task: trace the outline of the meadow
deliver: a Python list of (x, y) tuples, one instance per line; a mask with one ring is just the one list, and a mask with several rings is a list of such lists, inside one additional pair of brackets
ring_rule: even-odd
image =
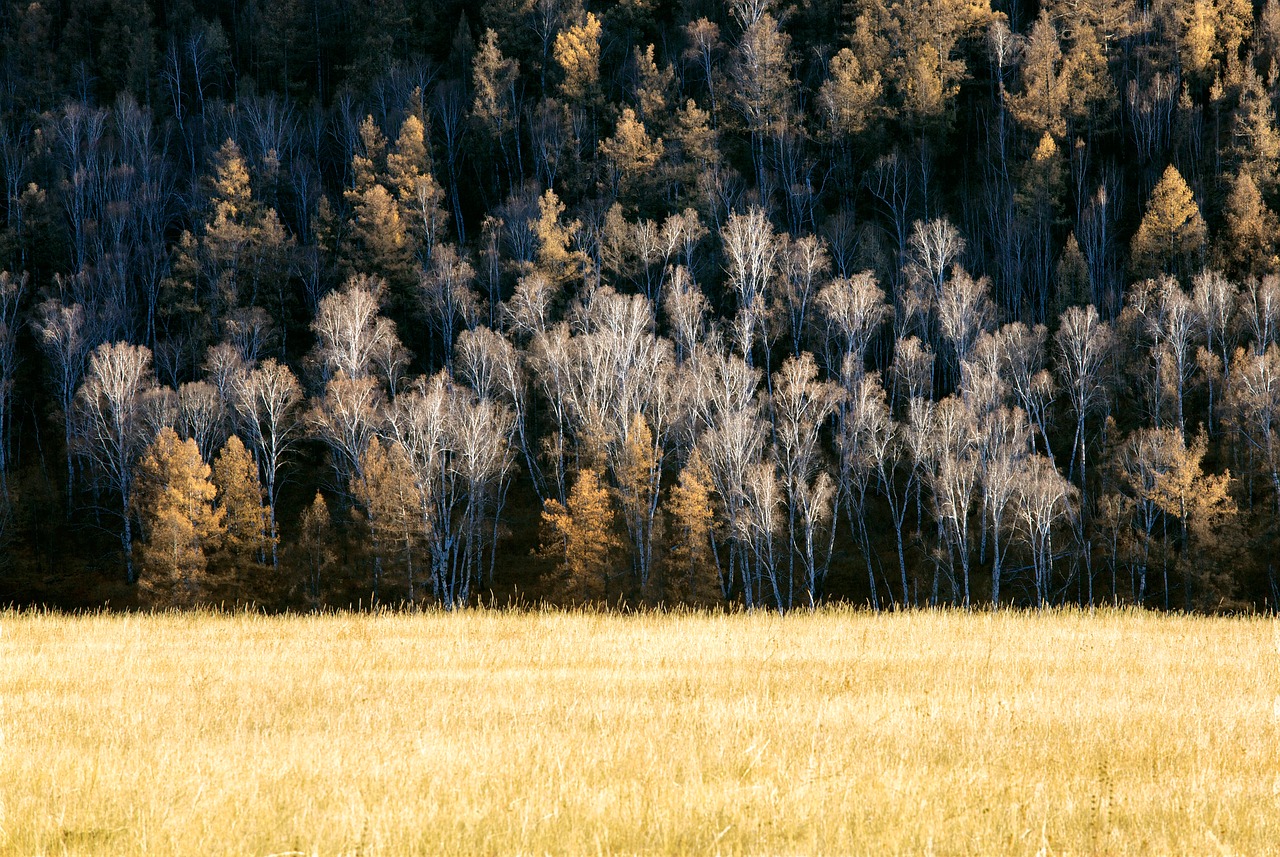
[(249, 614), (85, 615), (0, 612), (0, 854), (201, 855), (703, 854), (1280, 854), (1280, 623), (1266, 618), (1225, 619), (1128, 612), (985, 613), (927, 612), (889, 615), (834, 609), (815, 613), (702, 615), (486, 612), (272, 617)]

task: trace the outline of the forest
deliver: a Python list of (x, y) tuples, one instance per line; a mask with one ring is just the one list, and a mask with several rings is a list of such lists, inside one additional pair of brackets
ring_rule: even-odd
[(1275, 610), (1280, 526), (1280, 2), (1231, 0), (616, 0), (233, 0), (3, 0), (0, 28), (0, 603), (122, 608), (254, 603), (268, 610), (527, 603), (799, 609), (832, 600), (884, 609), (945, 605), (999, 608), (1113, 604), (1208, 612)]

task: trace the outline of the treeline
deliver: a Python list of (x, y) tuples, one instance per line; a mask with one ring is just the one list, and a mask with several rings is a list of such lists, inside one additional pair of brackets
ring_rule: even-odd
[(489, 0), (481, 4), (392, 0), (241, 0), (235, 3), (102, 1), (4, 4), (0, 11), (0, 207), (0, 598), (64, 604), (253, 601), (275, 607), (430, 602), (453, 606), (522, 595), (565, 602), (740, 604), (786, 610), (837, 597), (882, 608), (931, 604), (1132, 603), (1170, 609), (1273, 609), (1280, 595), (1272, 558), (1280, 544), (1280, 156), (1280, 3), (1095, 1), (992, 5), (985, 2)]

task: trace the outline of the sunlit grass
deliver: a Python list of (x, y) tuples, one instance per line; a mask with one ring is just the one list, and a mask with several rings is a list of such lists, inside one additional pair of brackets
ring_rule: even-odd
[(1177, 617), (1132, 613), (989, 614), (929, 613), (886, 615), (832, 611), (799, 615), (619, 615), (490, 613), (293, 617), (0, 614), (0, 852), (8, 854), (543, 854), (585, 853), (822, 854), (1280, 854), (1280, 630), (1274, 620)]

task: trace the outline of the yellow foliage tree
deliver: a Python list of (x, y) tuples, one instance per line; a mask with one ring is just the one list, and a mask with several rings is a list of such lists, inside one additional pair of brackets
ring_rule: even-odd
[(403, 303), (416, 281), (414, 250), (400, 202), (393, 193), (397, 180), (411, 184), (416, 178), (416, 173), (425, 163), (425, 148), (415, 157), (412, 122), (404, 143), (404, 151), (395, 152), (396, 175), (389, 175), (386, 140), (371, 116), (366, 116), (359, 129), (362, 147), (352, 158), (353, 187), (344, 195), (354, 211), (346, 241), (341, 248), (340, 262), (344, 278), (359, 274), (379, 274), (389, 283), (393, 298)]
[(873, 69), (865, 72), (856, 55), (849, 48), (843, 48), (832, 58), (829, 77), (822, 85), (819, 92), (819, 99), (824, 111), (826, 120), (833, 135), (837, 137), (850, 136), (864, 131), (869, 121), (877, 115), (883, 88), (879, 72)]
[(1269, 194), (1276, 189), (1280, 175), (1276, 165), (1280, 160), (1280, 134), (1277, 130), (1270, 94), (1257, 73), (1249, 66), (1243, 76), (1239, 102), (1232, 121), (1230, 152), (1242, 173), (1248, 173), (1262, 193)]
[(375, 183), (356, 198), (348, 245), (344, 253), (344, 273), (348, 276), (364, 273), (374, 273), (383, 277), (390, 285), (393, 296), (400, 298), (416, 283), (415, 266), (411, 243), (397, 202), (383, 185)]
[(626, 440), (614, 454), (613, 474), (617, 484), (617, 494), (623, 520), (632, 541), (633, 558), (642, 590), (648, 592), (652, 585), (653, 550), (661, 525), (657, 513), (657, 492), (663, 457), (662, 449), (655, 444), (653, 434), (643, 416), (636, 414), (631, 421)]
[(582, 22), (565, 28), (556, 36), (553, 49), (554, 56), (563, 73), (562, 94), (570, 103), (589, 108), (595, 106), (600, 98), (600, 72), (599, 68), (601, 25), (594, 13), (588, 13)]
[(618, 535), (617, 514), (607, 490), (602, 486), (599, 473), (593, 468), (586, 468), (580, 472), (567, 500), (567, 506), (554, 499), (546, 500), (542, 514), (542, 555), (558, 561), (557, 574), (549, 581), (575, 602), (600, 602), (608, 596), (607, 579), (610, 565), (623, 545)]
[(699, 450), (695, 447), (670, 494), (665, 507), (671, 534), (667, 568), (666, 595), (674, 601), (699, 606), (708, 606), (722, 601), (721, 581), (713, 546), (719, 527), (711, 472)]
[(538, 245), (536, 260), (538, 269), (555, 285), (561, 285), (582, 274), (588, 259), (582, 252), (570, 249), (573, 238), (581, 228), (581, 221), (574, 220), (564, 224), (561, 219), (566, 208), (553, 190), (547, 189), (538, 202), (539, 217), (531, 223)]
[(1060, 139), (1065, 133), (1066, 127), (1063, 112), (1068, 100), (1068, 77), (1064, 74), (1063, 57), (1057, 32), (1046, 10), (1042, 9), (1040, 15), (1032, 28), (1025, 51), (1022, 69), (1024, 87), (1022, 93), (1011, 98), (1011, 110), (1017, 121), (1036, 135), (1050, 134)]
[(1075, 28), (1075, 37), (1064, 58), (1062, 78), (1066, 81), (1066, 112), (1072, 122), (1094, 127), (1108, 121), (1116, 106), (1116, 89), (1108, 65), (1107, 53), (1094, 28), (1085, 26)]
[(633, 48), (633, 59), (638, 79), (636, 90), (636, 99), (641, 119), (652, 126), (661, 127), (668, 122), (668, 94), (672, 90), (674, 81), (674, 71), (670, 64), (660, 69), (654, 59), (655, 49), (654, 44), (649, 44), (643, 52), (638, 46)]
[(252, 198), (249, 173), (240, 149), (233, 139), (227, 138), (215, 156), (215, 171), (212, 181), (212, 221), (216, 223), (236, 223), (244, 216), (249, 214), (252, 206)]
[(407, 584), (408, 599), (412, 604), (417, 598), (417, 571), (419, 560), (424, 550), (424, 513), (411, 462), (403, 447), (395, 441), (381, 442), (376, 438), (371, 440), (361, 460), (361, 476), (354, 476), (350, 485), (352, 494), (364, 510), (371, 537), (375, 559), (375, 591), (383, 598), (384, 575), (394, 570)]
[(201, 458), (194, 440), (181, 440), (172, 428), (163, 428), (138, 463), (135, 510), (142, 524), (145, 540), (139, 545), (140, 585), (153, 603), (160, 606), (190, 606), (208, 596), (220, 580), (209, 572), (206, 551), (218, 547), (225, 532), (224, 511), (214, 506), (216, 490), (210, 479), (210, 468)]
[(710, 113), (698, 107), (695, 101), (688, 99), (683, 108), (677, 110), (672, 137), (675, 151), (668, 159), (667, 180), (673, 185), (692, 190), (706, 183), (717, 173), (721, 159), (716, 132), (712, 126)]
[(1280, 219), (1266, 206), (1259, 188), (1248, 171), (1241, 170), (1232, 183), (1224, 208), (1224, 228), (1218, 236), (1217, 255), (1228, 275), (1236, 278), (1259, 277), (1275, 272), (1280, 265), (1280, 259), (1277, 255), (1277, 237), (1280, 233)]
[(651, 184), (656, 177), (656, 169), (664, 153), (664, 145), (661, 139), (651, 139), (643, 123), (637, 117), (635, 111), (628, 107), (623, 109), (613, 136), (602, 141), (599, 146), (599, 153), (611, 167), (616, 193), (627, 197)]
[(254, 199), (247, 165), (237, 144), (228, 138), (215, 155), (215, 167), (210, 189), (210, 213), (198, 240), (187, 232), (178, 240), (179, 251), (167, 289), (169, 293), (189, 291), (198, 305), (192, 308), (197, 315), (211, 306), (217, 314), (233, 307), (257, 303), (266, 294), (274, 294), (287, 280), (287, 254), (292, 244), (275, 210)]
[(1155, 277), (1167, 273), (1184, 273), (1204, 246), (1206, 235), (1206, 226), (1191, 190), (1176, 168), (1170, 164), (1153, 191), (1145, 214), (1131, 243), (1132, 265), (1135, 275)]
[(426, 144), (425, 127), (421, 118), (411, 113), (402, 124), (393, 150), (387, 156), (387, 176), (389, 189), (393, 190), (400, 208), (401, 220), (414, 239), (421, 245), (423, 262), (430, 260), (435, 246), (448, 218), (443, 205), (444, 191), (434, 177), (429, 153)]
[(1188, 447), (1175, 432), (1162, 434), (1167, 439), (1164, 466), (1155, 476), (1152, 498), (1161, 511), (1179, 521), (1181, 533), (1181, 549), (1178, 562), (1183, 574), (1186, 609), (1191, 610), (1194, 583), (1199, 590), (1200, 599), (1211, 604), (1220, 603), (1231, 594), (1231, 575), (1223, 572), (1223, 555), (1231, 550), (1236, 539), (1222, 537), (1231, 532), (1238, 511), (1230, 493), (1231, 477), (1230, 470), (1218, 475), (1204, 473), (1201, 465), (1208, 448), (1207, 434), (1202, 428)]
[(1181, 28), (1178, 45), (1179, 58), (1184, 69), (1202, 82), (1208, 82), (1216, 75), (1231, 83), (1238, 80), (1240, 47), (1252, 32), (1253, 10), (1250, 0), (1194, 0), (1180, 8)]
[(989, 0), (921, 0), (921, 2), (859, 3), (861, 20), (855, 23), (854, 48), (866, 70), (884, 68), (883, 79), (895, 88), (902, 102), (906, 120), (918, 130), (937, 129), (948, 121), (953, 102), (970, 70), (961, 50), (963, 40), (982, 31), (993, 20)]
[(320, 602), (326, 576), (336, 561), (331, 534), (333, 525), (328, 505), (321, 493), (317, 491), (312, 503), (305, 508), (299, 520), (297, 550), (305, 578), (305, 588), (309, 599), (314, 605)]
[(217, 491), (217, 506), (224, 513), (225, 531), (221, 553), (230, 574), (241, 574), (264, 565), (269, 561), (276, 537), (271, 531), (271, 509), (266, 503), (256, 464), (238, 436), (232, 435), (219, 453), (213, 465), (213, 481)]
[[(387, 155), (387, 176), (390, 187), (396, 191), (397, 195), (403, 197), (411, 194), (415, 183), (422, 175), (431, 172), (430, 155), (426, 145), (426, 130), (422, 117), (411, 111), (402, 122), (394, 147)], [(420, 90), (415, 90), (409, 101), (416, 103), (420, 96)]]
[(494, 138), (501, 138), (505, 133), (512, 119), (513, 90), (519, 74), (519, 63), (515, 60), (504, 57), (498, 45), (497, 35), (493, 29), (487, 29), (473, 62), (473, 83), (474, 97), (472, 109), (473, 118)]
[(1216, 17), (1211, 0), (1194, 0), (1188, 12), (1179, 47), (1179, 54), (1184, 68), (1197, 75), (1203, 75), (1209, 70), (1217, 40), (1215, 31)]
[(370, 114), (360, 124), (358, 131), (363, 151), (357, 151), (352, 157), (353, 188), (348, 193), (348, 200), (353, 199), (352, 193), (357, 197), (375, 184), (385, 164), (386, 139)]

